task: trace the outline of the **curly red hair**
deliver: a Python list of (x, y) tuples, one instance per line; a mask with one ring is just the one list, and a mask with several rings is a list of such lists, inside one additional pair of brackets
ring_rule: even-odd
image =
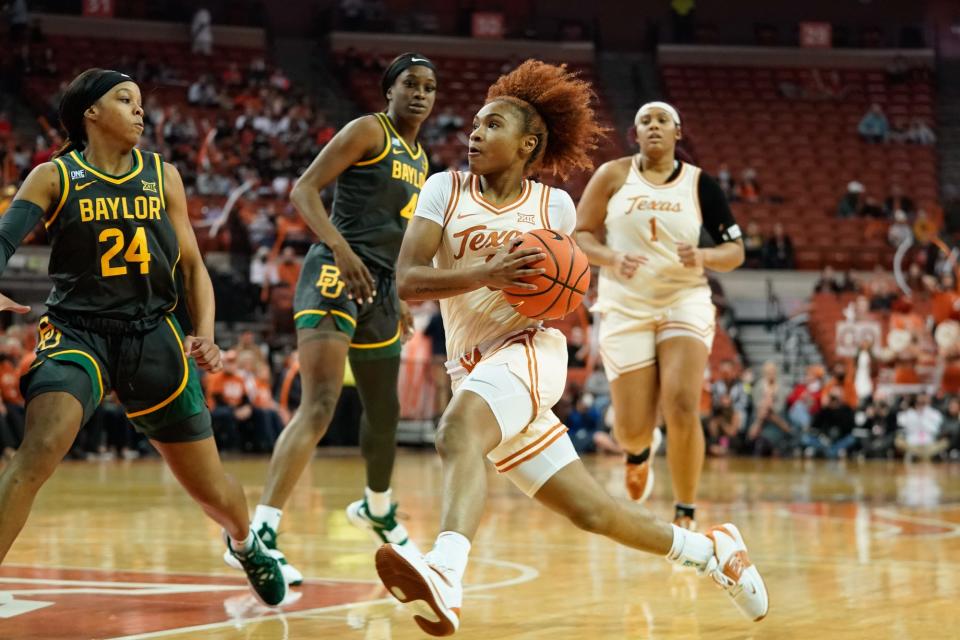
[(574, 170), (591, 170), (594, 165), (591, 154), (598, 146), (600, 139), (606, 135), (607, 129), (598, 124), (592, 104), (596, 95), (590, 83), (580, 79), (563, 64), (556, 66), (538, 60), (528, 59), (508, 74), (502, 76), (487, 90), (486, 103), (503, 100), (516, 107), (524, 116), (526, 133), (537, 135), (539, 140), (527, 166), (531, 169), (539, 168), (566, 180)]

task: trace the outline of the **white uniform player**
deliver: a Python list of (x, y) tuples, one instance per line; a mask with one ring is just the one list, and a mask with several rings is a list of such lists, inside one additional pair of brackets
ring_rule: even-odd
[(677, 242), (698, 246), (702, 226), (706, 226), (718, 242), (740, 238), (739, 228), (729, 219), (704, 221), (700, 198), (702, 173), (698, 167), (676, 160), (674, 175), (663, 185), (652, 184), (643, 177), (637, 165), (639, 158), (634, 157), (623, 186), (609, 199), (605, 222), (607, 246), (618, 252), (644, 255), (647, 259), (632, 278), (625, 277), (614, 268), (604, 267), (600, 274), (596, 310), (601, 311), (600, 350), (608, 378), (612, 380), (624, 373), (656, 363), (656, 345), (670, 337), (691, 336), (704, 342), (708, 350), (712, 347), (716, 312), (711, 300), (711, 292), (702, 268), (694, 269), (683, 265), (678, 257)]
[[(567, 354), (565, 338), (558, 330), (543, 328), (540, 322), (517, 314), (498, 291), (484, 287), (462, 295), (439, 300), (446, 334), (448, 365), (454, 394), (468, 389), (486, 400), (499, 422), (503, 439), (487, 458), (530, 497), (555, 473), (578, 457), (563, 425), (551, 409), (563, 393), (566, 384)], [(528, 231), (543, 228), (571, 234), (576, 221), (576, 209), (569, 195), (564, 191), (526, 179), (518, 199), (499, 208), (484, 200), (479, 190), (479, 178), (467, 172), (449, 172), (429, 177), (422, 190), (415, 215), (443, 225), (443, 239), (433, 264), (440, 269), (467, 269), (482, 263), (494, 248), (500, 247)]]

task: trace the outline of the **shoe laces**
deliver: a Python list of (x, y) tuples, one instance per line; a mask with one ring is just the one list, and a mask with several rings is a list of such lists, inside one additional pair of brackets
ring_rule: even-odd
[(267, 524), (264, 522), (256, 533), (263, 543), (266, 548), (273, 550), (277, 549), (277, 542), (278, 534)]
[(275, 579), (275, 567), (279, 565), (276, 560), (266, 553), (264, 547), (254, 542), (254, 546), (249, 550), (245, 552), (233, 551), (235, 557), (239, 560), (248, 576), (259, 584), (265, 584), (271, 582)]

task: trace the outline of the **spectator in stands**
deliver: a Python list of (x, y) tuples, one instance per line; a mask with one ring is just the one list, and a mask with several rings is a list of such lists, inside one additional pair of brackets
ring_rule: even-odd
[(930, 126), (923, 120), (919, 118), (915, 118), (911, 122), (904, 136), (906, 141), (911, 143), (923, 145), (932, 145), (936, 144), (936, 135)]
[(862, 406), (869, 401), (873, 394), (873, 381), (876, 358), (874, 353), (875, 339), (871, 334), (862, 340), (852, 361), (854, 366), (853, 385), (857, 400), (856, 406)]
[(891, 246), (896, 247), (907, 241), (912, 240), (913, 236), (913, 231), (907, 220), (907, 214), (901, 210), (894, 213), (894, 222), (890, 225), (887, 235), (888, 242)]
[(888, 120), (882, 108), (879, 104), (874, 103), (864, 115), (858, 125), (858, 133), (864, 141), (871, 143), (881, 143), (886, 141), (890, 128)]
[(955, 459), (960, 458), (960, 398), (955, 396), (951, 396), (946, 399), (946, 403), (943, 413), (943, 422), (941, 426), (941, 436), (949, 442), (947, 450), (951, 459)]
[(892, 219), (896, 211), (902, 211), (909, 216), (915, 212), (916, 208), (914, 201), (908, 196), (904, 194), (901, 187), (898, 183), (893, 183), (890, 188), (890, 195), (884, 200), (883, 210), (885, 217)]
[(737, 198), (736, 185), (728, 166), (726, 163), (722, 163), (719, 168), (717, 174), (717, 181), (729, 201), (735, 201)]
[(897, 450), (904, 454), (904, 460), (909, 461), (915, 458), (929, 460), (946, 450), (950, 442), (939, 434), (943, 420), (943, 416), (940, 411), (931, 406), (930, 396), (922, 392), (916, 396), (912, 407), (900, 413), (897, 419), (898, 425), (903, 429), (903, 433), (895, 439), (895, 445)]
[(839, 202), (837, 208), (837, 217), (842, 218), (848, 218), (861, 216), (865, 201), (865, 189), (863, 184), (858, 181), (852, 181), (848, 183), (846, 192)]
[(756, 171), (752, 168), (745, 168), (742, 173), (740, 180), (736, 188), (739, 199), (746, 202), (755, 203), (760, 201), (760, 188), (756, 176)]
[(857, 413), (855, 417), (856, 426), (854, 433), (857, 438), (857, 447), (866, 458), (883, 458), (892, 457), (894, 449), (894, 441), (896, 430), (897, 413), (891, 405), (887, 397), (879, 394), (874, 396), (871, 403), (864, 407), (863, 411)]
[(839, 293), (856, 293), (861, 290), (861, 286), (858, 280), (853, 275), (850, 269), (846, 269), (843, 273), (841, 278), (837, 281)]
[(237, 354), (233, 351), (226, 351), (223, 357), (223, 370), (207, 375), (205, 379), (207, 402), (211, 410), (212, 423), (218, 445), (222, 450), (237, 449), (243, 451), (253, 451), (256, 447), (257, 435), (263, 430), (255, 422), (256, 413), (247, 392), (246, 381), (237, 364)]
[(764, 248), (763, 267), (769, 269), (791, 269), (795, 268), (794, 250), (791, 238), (785, 234), (784, 227), (780, 222), (774, 224), (773, 235), (767, 240)]
[(219, 102), (219, 96), (210, 76), (205, 74), (198, 77), (196, 81), (189, 86), (187, 94), (187, 99), (188, 103), (194, 106), (217, 106)]
[(565, 423), (574, 446), (578, 452), (583, 453), (596, 451), (596, 445), (594, 441), (596, 433), (602, 430), (603, 417), (595, 405), (592, 394), (581, 392), (577, 396), (572, 409), (567, 416)]
[(725, 359), (720, 363), (717, 373), (717, 377), (711, 386), (711, 390), (714, 406), (721, 405), (724, 397), (729, 398), (732, 409), (738, 414), (737, 423), (738, 427), (742, 426), (745, 422), (749, 408), (750, 398), (744, 387), (743, 383), (737, 373), (736, 363), (730, 359)]
[(796, 384), (787, 399), (788, 419), (794, 429), (800, 431), (808, 429), (814, 416), (820, 409), (820, 392), (822, 388), (823, 367), (816, 365), (812, 365), (807, 368), (805, 379)]
[(916, 242), (921, 245), (928, 244), (932, 239), (936, 237), (938, 231), (936, 223), (930, 218), (925, 210), (921, 209), (918, 212), (912, 228), (913, 236)]
[(725, 394), (715, 398), (706, 426), (707, 451), (709, 455), (720, 457), (741, 451), (744, 445), (742, 433), (743, 415), (734, 408), (732, 398)]
[(763, 366), (761, 378), (754, 387), (753, 392), (755, 415), (747, 431), (746, 436), (749, 445), (758, 456), (774, 455), (778, 457), (787, 454), (792, 447), (793, 436), (791, 427), (783, 418), (785, 391), (779, 380), (779, 371), (775, 362), (767, 361)]
[(752, 221), (747, 224), (747, 231), (744, 237), (745, 263), (743, 265), (749, 268), (758, 268), (762, 266), (762, 262), (764, 250), (764, 239), (758, 224)]
[(833, 267), (830, 265), (825, 265), (822, 270), (820, 277), (815, 284), (814, 289), (814, 293), (829, 293), (838, 294), (841, 290), (840, 284), (836, 277)]
[(826, 404), (831, 394), (838, 389), (840, 390), (841, 398), (846, 405), (855, 409), (858, 405), (858, 398), (854, 380), (855, 376), (849, 363), (845, 359), (836, 361), (831, 368), (830, 375), (824, 384), (821, 393), (821, 404)]
[(213, 52), (213, 40), (212, 21), (210, 12), (205, 8), (201, 7), (194, 14), (191, 25), (192, 52), (202, 54), (206, 56), (211, 56)]
[(844, 457), (856, 443), (857, 439), (853, 432), (856, 426), (854, 410), (844, 401), (844, 390), (840, 387), (835, 387), (830, 391), (826, 405), (821, 408), (814, 418), (809, 431), (801, 435), (801, 443), (806, 457), (813, 457), (816, 453), (832, 459)]

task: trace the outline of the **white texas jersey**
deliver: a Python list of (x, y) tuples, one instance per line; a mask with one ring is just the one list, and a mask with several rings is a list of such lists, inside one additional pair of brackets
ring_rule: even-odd
[[(415, 215), (432, 221), (443, 227), (443, 239), (433, 262), (436, 268), (454, 270), (472, 268), (484, 263), (491, 247), (499, 247), (530, 230), (544, 228), (571, 234), (575, 226), (576, 212), (574, 203), (566, 192), (528, 179), (524, 181), (520, 195), (514, 202), (498, 207), (486, 201), (480, 193), (480, 179), (468, 172), (446, 172), (431, 176), (422, 188)], [(500, 292), (484, 286), (468, 293), (439, 300), (446, 334), (447, 358), (456, 358), (491, 340), (528, 327), (538, 325), (539, 321), (518, 314), (505, 300)]]
[(652, 307), (668, 306), (691, 289), (708, 287), (703, 270), (684, 267), (677, 254), (677, 243), (681, 242), (698, 247), (703, 219), (698, 194), (698, 187), (701, 171), (698, 167), (683, 163), (676, 178), (663, 185), (650, 184), (639, 172), (634, 157), (624, 184), (609, 200), (605, 220), (607, 245), (616, 252), (638, 254), (649, 259), (630, 279), (624, 278), (612, 266), (601, 269), (598, 287), (598, 311), (616, 310), (627, 315)]

